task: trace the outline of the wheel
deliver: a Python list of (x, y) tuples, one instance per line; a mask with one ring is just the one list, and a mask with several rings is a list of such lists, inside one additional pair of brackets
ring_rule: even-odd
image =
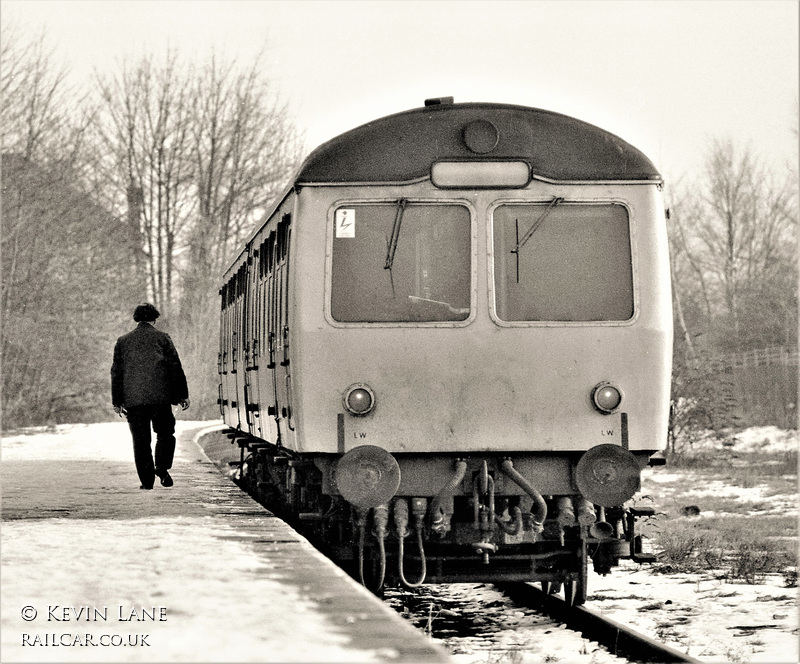
[(578, 571), (577, 578), (566, 581), (564, 585), (564, 596), (565, 600), (569, 606), (579, 606), (584, 604), (587, 598), (588, 580), (588, 557), (587, 546), (585, 540), (581, 540), (581, 544), (579, 550)]

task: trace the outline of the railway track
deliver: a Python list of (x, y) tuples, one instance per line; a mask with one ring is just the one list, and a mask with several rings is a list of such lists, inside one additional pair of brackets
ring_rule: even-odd
[(581, 633), (586, 638), (596, 642), (608, 649), (611, 653), (634, 662), (652, 662), (659, 663), (674, 662), (699, 663), (700, 661), (678, 650), (639, 633), (596, 612), (581, 606), (569, 606), (564, 600), (554, 595), (547, 595), (529, 583), (507, 583), (495, 585), (500, 590), (516, 604), (543, 612), (568, 628)]
[(683, 652), (652, 639), (585, 607), (571, 607), (558, 596), (545, 594), (531, 583), (505, 583), (501, 584), (434, 584), (410, 592), (399, 588), (385, 590), (385, 601), (418, 628), (443, 645), (451, 654), (460, 656), (464, 662), (569, 662), (577, 664), (623, 664), (633, 662), (700, 662)]
[[(631, 662), (653, 663), (682, 662), (701, 664), (701, 660), (693, 658), (687, 654), (635, 631), (626, 626), (582, 606), (572, 606), (556, 595), (546, 594), (531, 583), (522, 582), (495, 583), (493, 587), (519, 608), (529, 609), (542, 615), (606, 649), (612, 655)], [(419, 627), (421, 614), (417, 612), (416, 619), (401, 608), (403, 601), (398, 599), (405, 591), (387, 590), (387, 603)], [(433, 636), (429, 616), (426, 632)], [(456, 612), (445, 610), (451, 618)], [(466, 617), (464, 622), (469, 622), (470, 618)], [(479, 627), (474, 633), (481, 632)], [(460, 630), (448, 630), (455, 633)]]

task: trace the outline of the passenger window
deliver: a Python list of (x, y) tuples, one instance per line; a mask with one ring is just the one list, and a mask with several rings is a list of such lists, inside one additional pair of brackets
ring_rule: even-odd
[(331, 311), (334, 320), (344, 322), (422, 322), (467, 320), (470, 311), (471, 265), (471, 234), (470, 213), (466, 207), (459, 205), (418, 204), (402, 200), (393, 203), (343, 206), (334, 211)]
[(499, 319), (506, 321), (625, 321), (632, 318), (634, 306), (629, 221), (626, 208), (618, 204), (584, 204), (564, 203), (561, 198), (548, 203), (529, 205), (502, 205), (495, 209), (493, 222), (495, 311)]

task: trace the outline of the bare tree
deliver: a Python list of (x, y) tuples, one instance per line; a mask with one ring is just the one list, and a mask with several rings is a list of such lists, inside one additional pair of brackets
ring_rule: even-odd
[(159, 307), (167, 310), (172, 306), (175, 275), (175, 256), (181, 231), (192, 221), (194, 206), (192, 166), (190, 159), (190, 71), (178, 67), (176, 53), (168, 53), (165, 64), (159, 67), (149, 56), (133, 67), (126, 64), (118, 77), (97, 78), (101, 104), (98, 110), (96, 160), (102, 189), (110, 190), (109, 198), (115, 201), (120, 212), (124, 211), (128, 224), (127, 239), (140, 272), (140, 290)]
[(259, 60), (243, 70), (234, 62), (223, 63), (213, 55), (195, 78), (194, 148), (193, 152), (198, 214), (190, 233), (183, 272), (183, 288), (181, 302), (181, 321), (188, 347), (189, 363), (187, 372), (203, 392), (213, 396), (216, 379), (212, 359), (215, 355), (219, 302), (217, 291), (224, 268), (279, 194), (299, 161), (301, 146), (285, 106), (279, 101), (262, 75)]
[(3, 24), (0, 42), (0, 87), (3, 101), (0, 112), (3, 152), (13, 152), (21, 155), (26, 159), (43, 158), (47, 146), (59, 138), (65, 125), (65, 118), (60, 111), (65, 95), (65, 70), (55, 68), (51, 53), (47, 49), (43, 33), (36, 42), (23, 42), (14, 24)]
[(706, 166), (706, 177), (688, 186), (681, 184), (672, 192), (671, 217), (669, 228), (676, 328), (673, 392), (675, 429), (730, 427), (742, 411), (735, 395), (747, 392), (732, 369), (731, 358), (741, 351), (796, 343), (797, 317), (796, 281), (797, 173), (774, 175), (748, 150), (738, 151), (730, 140), (717, 140), (711, 145)]
[(201, 67), (181, 66), (177, 54), (172, 51), (160, 65), (153, 57), (146, 57), (135, 66), (125, 65), (117, 77), (98, 78), (100, 94), (96, 140), (99, 182), (120, 213), (125, 212), (133, 255), (139, 256), (148, 295), (166, 314), (175, 313), (179, 324), (173, 333), (182, 345), (188, 377), (200, 393), (213, 392), (214, 342), (217, 323), (217, 291), (223, 268), (281, 190), (298, 161), (300, 146), (284, 105), (280, 103), (262, 73), (259, 61), (244, 69), (234, 61), (224, 62), (214, 55)]
[(65, 87), (65, 71), (56, 67), (46, 49), (44, 38), (29, 42), (4, 23), (0, 56), (0, 82), (4, 96), (0, 120), (3, 144), (2, 215), (2, 296), (3, 410), (4, 424), (11, 426), (56, 421), (86, 413), (102, 417), (101, 401), (107, 379), (107, 368), (99, 366), (97, 350), (105, 345), (114, 316), (113, 301), (119, 295), (118, 286), (124, 284), (125, 261), (115, 245), (116, 220), (92, 200), (83, 187), (83, 138), (87, 123), (77, 96)]
[(197, 103), (194, 121), (194, 157), (197, 182), (198, 216), (191, 238), (191, 262), (185, 278), (192, 280), (208, 274), (218, 275), (270, 204), (280, 192), (298, 161), (300, 147), (295, 130), (289, 121), (286, 107), (279, 102), (260, 73), (260, 65), (258, 61), (245, 70), (239, 70), (236, 62), (222, 63), (213, 55), (197, 77), (193, 96)]
[(765, 286), (773, 285), (780, 272), (785, 269), (794, 257), (795, 193), (789, 179), (778, 183), (748, 149), (738, 154), (730, 140), (714, 142), (707, 163), (708, 189), (704, 197), (704, 215), (695, 230), (704, 248), (703, 265), (720, 292), (732, 337), (729, 349), (738, 350), (749, 341), (743, 336), (742, 320), (752, 309), (753, 299), (765, 296)]
[(783, 289), (785, 276), (795, 273), (796, 185), (792, 177), (777, 178), (748, 150), (737, 152), (730, 140), (713, 142), (706, 165), (706, 181), (694, 189), (677, 196), (678, 204), (673, 206), (671, 237), (672, 261), (681, 298), (703, 309), (694, 315), (695, 333), (716, 331), (727, 352), (736, 352), (754, 344), (775, 343), (775, 329), (765, 336), (763, 319), (770, 307), (785, 308), (787, 291)]

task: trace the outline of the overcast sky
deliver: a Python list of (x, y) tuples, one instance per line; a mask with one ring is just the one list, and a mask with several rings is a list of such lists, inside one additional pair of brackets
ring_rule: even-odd
[(53, 0), (0, 0), (0, 19), (36, 36), (43, 30), (57, 57), (68, 65), (76, 82), (90, 82), (93, 70), (119, 69), (121, 60), (176, 47), (183, 57), (201, 62), (212, 50), (249, 63), (263, 49), (264, 71), (286, 102), (310, 149), (341, 132), (375, 118), (422, 105), (427, 97), (454, 96), (457, 102), (487, 101), (528, 105), (572, 115), (613, 132), (647, 153), (668, 178), (699, 172), (710, 138), (729, 137), (738, 145), (747, 146), (777, 169), (797, 164), (798, 88), (798, 2), (790, 0), (543, 1), (341, 1)]

